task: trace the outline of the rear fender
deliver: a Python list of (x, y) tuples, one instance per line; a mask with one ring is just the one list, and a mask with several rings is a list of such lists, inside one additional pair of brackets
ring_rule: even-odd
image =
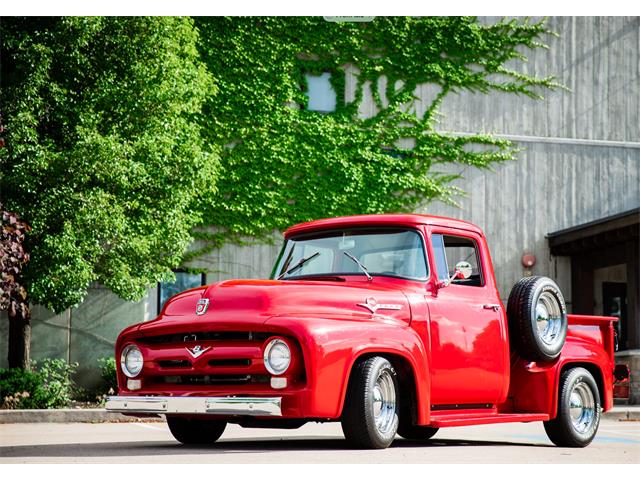
[(608, 379), (603, 373), (602, 368), (598, 364), (586, 361), (582, 361), (568, 360), (556, 369), (555, 383), (555, 387), (553, 391), (553, 400), (550, 406), (549, 414), (551, 419), (557, 416), (560, 381), (562, 374), (569, 369), (581, 367), (589, 371), (593, 376), (597, 386), (603, 411), (607, 411), (611, 409), (613, 405), (612, 384), (611, 378)]

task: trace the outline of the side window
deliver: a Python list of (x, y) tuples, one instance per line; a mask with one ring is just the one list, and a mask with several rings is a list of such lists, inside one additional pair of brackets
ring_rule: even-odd
[(443, 235), (439, 234), (433, 234), (432, 237), (432, 243), (434, 251), (437, 271), (438, 279), (442, 281), (449, 279), (445, 249)]
[(472, 239), (464, 237), (447, 235), (433, 235), (432, 239), (438, 272), (438, 279), (445, 280), (451, 277), (455, 270), (457, 263), (463, 261), (468, 262), (472, 268), (472, 273), (470, 277), (466, 279), (456, 279), (451, 283), (456, 284), (470, 286), (482, 286), (484, 283), (480, 265), (478, 249), (476, 244)]
[(182, 271), (176, 271), (175, 274), (176, 278), (175, 282), (159, 282), (158, 287), (158, 314), (161, 312), (164, 305), (169, 298), (183, 291), (200, 286), (205, 285), (205, 273), (199, 273), (195, 274)]

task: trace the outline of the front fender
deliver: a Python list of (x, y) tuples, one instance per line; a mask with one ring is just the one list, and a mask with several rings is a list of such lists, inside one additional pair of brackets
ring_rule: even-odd
[(355, 363), (364, 355), (376, 354), (400, 357), (406, 361), (410, 368), (414, 378), (418, 410), (418, 421), (422, 424), (428, 423), (429, 410), (428, 405), (429, 380), (427, 358), (424, 344), (415, 330), (404, 323), (381, 317), (379, 321), (354, 317), (317, 318), (296, 316), (296, 318), (282, 317), (272, 317), (266, 322), (271, 328), (288, 332), (298, 340), (303, 353), (307, 384), (307, 397), (303, 409), (306, 417), (336, 419), (340, 417), (344, 403), (351, 372)]

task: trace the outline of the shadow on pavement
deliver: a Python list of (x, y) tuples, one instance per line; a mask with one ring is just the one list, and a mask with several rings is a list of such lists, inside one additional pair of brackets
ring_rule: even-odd
[[(56, 444), (9, 446), (0, 447), (0, 458), (29, 458), (52, 457), (60, 458), (109, 457), (134, 457), (138, 456), (219, 454), (232, 453), (254, 453), (280, 451), (353, 451), (344, 439), (323, 437), (279, 440), (271, 438), (255, 438), (248, 440), (222, 440), (210, 445), (185, 446), (176, 442), (168, 441), (107, 442), (93, 443)], [(390, 448), (433, 448), (471, 446), (520, 446), (548, 448), (550, 445), (527, 443), (492, 441), (437, 439), (421, 442), (396, 439)]]

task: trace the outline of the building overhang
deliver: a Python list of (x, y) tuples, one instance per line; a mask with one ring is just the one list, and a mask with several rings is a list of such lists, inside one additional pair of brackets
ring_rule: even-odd
[(567, 256), (585, 253), (626, 243), (630, 241), (637, 241), (640, 237), (640, 208), (637, 208), (594, 221), (547, 234), (551, 254), (557, 256)]

